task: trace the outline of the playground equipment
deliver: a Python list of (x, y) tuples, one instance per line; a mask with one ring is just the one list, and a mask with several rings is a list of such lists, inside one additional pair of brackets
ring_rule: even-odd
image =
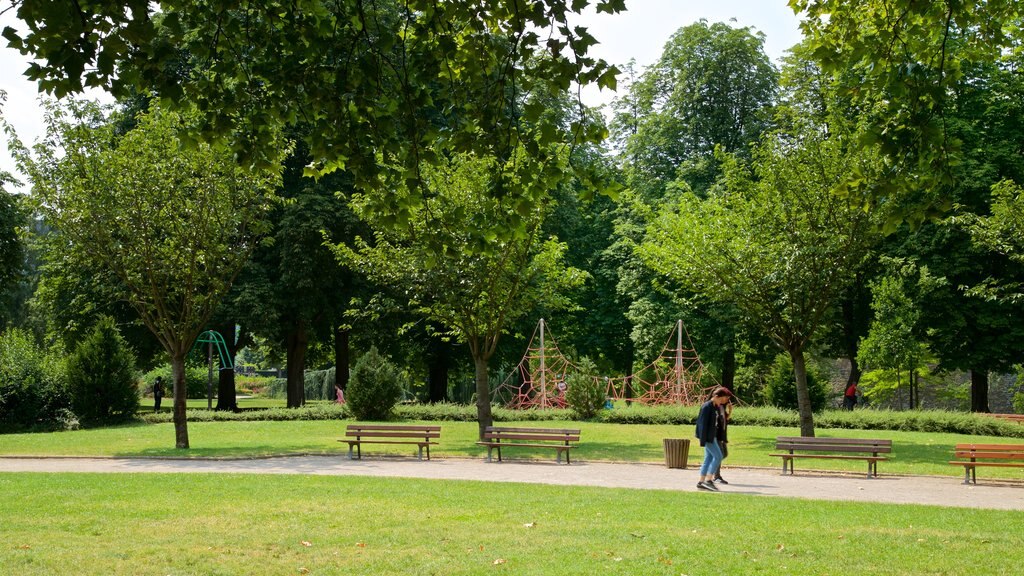
[(208, 409), (212, 409), (213, 389), (213, 349), (216, 346), (219, 357), (220, 365), (220, 370), (233, 370), (234, 366), (230, 354), (223, 337), (220, 333), (213, 330), (208, 330), (201, 333), (194, 343), (189, 353), (196, 348), (199, 344), (206, 343), (209, 370), (207, 391), (208, 395)]
[[(701, 383), (705, 369), (680, 319), (658, 357), (636, 374), (620, 378), (600, 378), (605, 382), (606, 394), (610, 401), (622, 400), (645, 405), (699, 405), (709, 391)], [(546, 327), (545, 320), (540, 319), (522, 360), (503, 382), (492, 391), (492, 398), (510, 409), (538, 409), (566, 407), (566, 376), (578, 368), (561, 353)]]

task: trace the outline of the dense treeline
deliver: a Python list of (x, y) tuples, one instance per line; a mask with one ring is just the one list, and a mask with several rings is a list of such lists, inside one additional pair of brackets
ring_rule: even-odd
[[(306, 370), (334, 367), (334, 386), (346, 391), (352, 362), (373, 347), (400, 367), (408, 395), (422, 401), (474, 403), (481, 430), (493, 419), (490, 392), (514, 372), (539, 319), (545, 317), (562, 352), (574, 361), (587, 358), (598, 375), (623, 378), (657, 358), (678, 319), (683, 321), (711, 380), (730, 386), (744, 402), (797, 409), (803, 434), (814, 434), (814, 412), (837, 403), (834, 389), (857, 381), (867, 403), (882, 407), (991, 411), (989, 375), (1013, 374), (1024, 360), (1024, 329), (1019, 325), (1024, 264), (1020, 183), (1023, 179), (1020, 51), (982, 49), (973, 36), (986, 13), (960, 13), (940, 35), (915, 37), (900, 63), (848, 34), (900, 28), (874, 10), (835, 3), (831, 26), (806, 25), (807, 38), (777, 64), (766, 56), (761, 32), (705, 20), (681, 28), (669, 39), (659, 60), (645, 70), (626, 63), (608, 118), (577, 103), (565, 89), (571, 81), (614, 86), (616, 68), (585, 56), (593, 37), (563, 24), (573, 15), (555, 0), (537, 3), (537, 13), (507, 12), (504, 2), (379, 3), (369, 15), (344, 2), (235, 13), (229, 4), (205, 6), (238, 17), (216, 31), (192, 2), (161, 1), (139, 30), (117, 2), (94, 6), (128, 41), (94, 46), (123, 70), (73, 70), (50, 54), (44, 30), (14, 39), (13, 45), (45, 59), (37, 74), (58, 95), (76, 91), (82, 79), (109, 84), (120, 100), (113, 109), (68, 102), (51, 104), (48, 138), (32, 149), (13, 145), (33, 191), (31, 199), (4, 193), (0, 213), (0, 270), (6, 339), (32, 337), (41, 388), (63, 391), (18, 407), (46, 405), (44, 421), (69, 421), (75, 416), (66, 377), (49, 359), (78, 349), (103, 318), (113, 318), (144, 372), (170, 364), (178, 446), (189, 446), (185, 423), (186, 359), (200, 330), (221, 331), (236, 362), (285, 367), (286, 406), (297, 409), (307, 402)], [(8, 415), (26, 394), (24, 380), (0, 381), (0, 411)], [(1019, 43), (1020, 15), (1011, 9), (991, 41), (1007, 47)], [(235, 371), (222, 370), (216, 408), (237, 410)], [(252, 44), (256, 29), (269, 39), (241, 63), (217, 35)], [(57, 17), (37, 2), (23, 2), (18, 17), (34, 23)], [(1009, 410), (1019, 384), (1000, 376), (998, 407)], [(280, 67), (282, 53), (301, 54), (330, 65)], [(902, 84), (861, 63), (872, 60), (913, 77)], [(557, 40), (543, 40), (527, 26), (555, 27)], [(614, 13), (622, 3), (605, 0), (597, 6)], [(320, 385), (317, 399), (334, 394)]]

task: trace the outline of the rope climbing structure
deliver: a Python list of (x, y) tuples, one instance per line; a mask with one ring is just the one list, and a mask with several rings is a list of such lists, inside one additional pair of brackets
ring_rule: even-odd
[(705, 398), (709, 390), (701, 384), (705, 369), (681, 320), (678, 320), (675, 329), (666, 342), (659, 357), (638, 372), (626, 377), (608, 380), (607, 395), (611, 400), (624, 400), (646, 405), (664, 405), (668, 404), (689, 405), (699, 405)]
[[(606, 386), (606, 394), (609, 400), (621, 400), (646, 405), (699, 405), (711, 388), (705, 389), (701, 383), (705, 369), (680, 319), (658, 358), (634, 375), (618, 378), (602, 378)], [(511, 409), (541, 409), (566, 407), (567, 376), (577, 368), (561, 353), (541, 318), (531, 338), (523, 359), (502, 383), (492, 390), (492, 399)]]
[(547, 333), (544, 319), (542, 317), (530, 340), (526, 352), (522, 360), (503, 382), (491, 393), (493, 399), (512, 409), (531, 409), (562, 408), (566, 407), (565, 393), (567, 389), (565, 377), (575, 368), (560, 351), (551, 335)]

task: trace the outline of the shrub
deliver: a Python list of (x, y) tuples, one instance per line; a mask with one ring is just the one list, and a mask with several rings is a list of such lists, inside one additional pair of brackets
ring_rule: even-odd
[[(791, 359), (786, 354), (780, 354), (776, 358), (767, 375), (765, 392), (768, 402), (773, 406), (785, 409), (798, 410), (798, 403), (795, 377)], [(820, 412), (826, 407), (828, 400), (828, 391), (825, 379), (821, 378), (812, 370), (807, 369), (807, 385), (813, 412)]]
[(111, 318), (102, 318), (67, 360), (68, 383), (73, 410), (84, 423), (120, 421), (132, 418), (139, 408), (139, 397), (136, 380), (135, 355), (120, 334)]
[[(207, 398), (207, 394), (209, 382), (209, 372), (208, 367), (191, 363), (185, 366), (186, 398), (193, 399)], [(142, 395), (151, 395), (156, 377), (163, 376), (166, 398), (173, 398), (173, 385), (174, 381), (170, 364), (165, 364), (144, 374), (141, 381)], [(216, 396), (218, 384), (218, 376), (215, 368), (212, 390)]]
[(46, 428), (59, 427), (58, 418), (68, 407), (68, 398), (60, 364), (56, 361), (57, 355), (45, 356), (28, 332), (18, 329), (11, 329), (0, 335), (0, 430), (5, 431), (42, 427)]
[(402, 395), (401, 373), (398, 367), (385, 357), (379, 354), (374, 346), (354, 364), (351, 380), (348, 386), (346, 399), (350, 410), (358, 420), (385, 420), (391, 416), (392, 412)]
[(332, 367), (325, 370), (306, 370), (304, 376), (305, 400), (336, 400), (335, 381), (335, 368)]
[(580, 360), (577, 371), (570, 374), (567, 379), (566, 400), (579, 419), (588, 420), (596, 416), (603, 408), (607, 399), (606, 394), (606, 388), (603, 382), (599, 380), (596, 374), (597, 370), (596, 365), (588, 358), (584, 357)]

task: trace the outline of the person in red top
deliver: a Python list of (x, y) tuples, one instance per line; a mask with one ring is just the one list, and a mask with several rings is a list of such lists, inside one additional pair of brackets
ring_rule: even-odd
[(848, 386), (844, 394), (843, 407), (846, 410), (853, 410), (857, 402), (857, 394), (858, 390), (856, 381), (852, 381)]

